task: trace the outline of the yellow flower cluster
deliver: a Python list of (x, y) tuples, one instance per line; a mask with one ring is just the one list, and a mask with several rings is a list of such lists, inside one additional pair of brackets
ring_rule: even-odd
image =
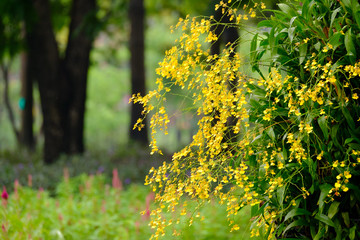
[[(279, 199), (279, 192), (289, 187), (289, 182), (293, 177), (303, 178), (301, 171), (306, 166), (319, 166), (318, 171), (326, 172), (341, 167), (329, 195), (330, 199), (334, 194), (338, 196), (340, 191), (347, 192), (349, 189), (347, 184), (351, 178), (351, 165), (360, 163), (360, 152), (353, 152), (348, 159), (341, 162), (327, 163), (324, 151), (312, 152), (309, 138), (314, 145), (322, 142), (314, 129), (320, 116), (327, 121), (334, 121), (328, 113), (333, 110), (334, 101), (341, 103), (357, 99), (356, 89), (352, 89), (352, 98), (348, 97), (347, 87), (351, 88), (350, 79), (360, 75), (360, 63), (350, 66), (333, 67), (331, 61), (324, 64), (319, 63), (315, 54), (306, 62), (305, 67), (308, 78), (301, 81), (295, 76), (284, 76), (276, 69), (272, 69), (266, 79), (254, 79), (239, 72), (243, 64), (242, 57), (238, 52), (234, 52), (234, 46), (229, 46), (218, 56), (210, 55), (207, 44), (219, 38), (211, 30), (212, 19), (199, 19), (186, 17), (180, 20), (176, 28), (181, 28), (184, 32), (175, 46), (166, 52), (166, 56), (157, 70), (159, 77), (156, 82), (158, 88), (145, 96), (136, 95), (132, 97), (132, 102), (143, 104), (145, 115), (154, 110), (150, 123), (152, 138), (152, 153), (159, 151), (154, 135), (159, 130), (167, 132), (167, 125), (170, 121), (163, 103), (166, 101), (166, 95), (175, 86), (182, 88), (191, 97), (200, 119), (198, 123), (198, 130), (190, 144), (172, 156), (172, 163), (165, 163), (156, 169), (152, 168), (146, 179), (146, 184), (151, 186), (156, 193), (156, 199), (160, 207), (151, 212), (152, 220), (150, 224), (156, 231), (152, 237), (156, 239), (165, 234), (165, 228), (178, 222), (171, 219), (166, 219), (162, 213), (180, 211), (182, 216), (189, 214), (185, 204), (181, 204), (181, 197), (196, 198), (200, 203), (208, 201), (214, 195), (222, 205), (226, 203), (229, 223), (235, 232), (240, 227), (231, 219), (242, 207), (260, 205), (268, 202), (272, 199)], [(286, 208), (279, 211), (266, 206), (264, 213), (256, 219), (258, 228), (252, 230), (252, 236), (259, 236), (259, 228), (264, 227), (271, 237), (275, 230), (276, 219)], [(303, 184), (292, 186), (299, 192), (295, 197), (307, 198), (311, 193)], [(222, 2), (215, 7), (224, 9), (238, 19), (240, 15), (229, 7), (232, 1)], [(283, 198), (284, 204), (289, 207), (296, 205), (295, 199)], [(250, 115), (259, 113), (257, 121), (250, 121)], [(250, 17), (256, 7), (263, 8), (263, 4), (249, 8)], [(259, 110), (254, 110), (250, 104), (257, 101)], [(264, 96), (257, 95), (254, 88), (263, 90)], [(140, 119), (135, 127), (141, 128), (144, 119)], [(235, 119), (235, 125), (228, 125), (229, 119)], [(228, 133), (233, 133), (234, 139), (227, 139)], [(261, 188), (259, 181), (264, 181), (265, 189)], [(277, 132), (279, 128), (283, 129), (282, 135)], [(328, 50), (332, 47), (328, 45), (322, 51)], [(349, 159), (356, 157), (357, 163)], [(194, 219), (190, 217), (190, 225)]]

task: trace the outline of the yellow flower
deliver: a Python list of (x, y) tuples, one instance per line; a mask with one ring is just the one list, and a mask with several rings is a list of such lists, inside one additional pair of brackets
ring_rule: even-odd
[(230, 232), (239, 230), (241, 228), (236, 224), (234, 226), (233, 224), (232, 230), (231, 228)]
[(336, 168), (338, 165), (338, 160), (336, 160), (332, 165), (332, 167)]
[(321, 160), (323, 155), (323, 151), (321, 151), (321, 152), (317, 157), (318, 160)]
[(313, 127), (308, 124), (306, 124), (305, 129), (306, 130), (308, 134), (312, 132), (313, 128)]
[(334, 75), (333, 75), (327, 80), (331, 83), (335, 83), (336, 81), (336, 79)]
[(352, 177), (352, 176), (349, 171), (345, 171), (344, 174), (345, 178), (348, 179)]
[(358, 93), (353, 93), (352, 98), (356, 100), (359, 98), (357, 94)]

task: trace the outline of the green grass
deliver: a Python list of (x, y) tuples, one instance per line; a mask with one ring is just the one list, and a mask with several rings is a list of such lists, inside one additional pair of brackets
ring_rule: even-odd
[[(123, 240), (132, 239), (149, 239), (153, 231), (148, 225), (150, 220), (147, 215), (141, 215), (140, 212), (147, 209), (152, 210), (155, 206), (153, 195), (147, 187), (135, 184), (127, 186), (125, 190), (113, 187), (108, 179), (103, 175), (97, 175), (88, 176), (84, 174), (74, 178), (64, 178), (56, 187), (56, 197), (50, 197), (49, 192), (42, 190), (34, 190), (28, 187), (18, 187), (16, 192), (11, 192), (9, 199), (2, 202), (0, 209), (0, 220), (3, 230), (0, 231), (0, 238), (5, 240), (40, 239), (56, 239), (76, 240), (80, 239), (109, 240), (119, 239)], [(225, 240), (235, 239), (233, 240), (249, 239), (249, 209), (240, 210), (239, 216), (240, 230), (230, 233), (230, 229), (226, 220), (226, 206), (221, 206), (214, 201), (212, 201), (199, 210), (195, 210), (196, 203), (189, 200), (189, 216), (184, 216), (178, 225), (174, 224), (177, 231), (182, 233), (180, 237), (173, 237), (171, 226), (163, 239), (186, 239), (191, 240), (195, 239), (202, 240), (209, 239)], [(190, 227), (188, 222), (190, 215), (199, 212), (204, 216), (204, 221), (196, 220)], [(167, 215), (172, 216), (174, 212)]]

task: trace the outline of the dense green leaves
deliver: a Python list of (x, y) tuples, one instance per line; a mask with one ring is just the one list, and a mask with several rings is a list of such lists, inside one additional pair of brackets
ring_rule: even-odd
[[(304, 235), (313, 239), (356, 239), (354, 216), (360, 212), (355, 207), (358, 203), (358, 189), (348, 182), (354, 175), (359, 176), (360, 172), (357, 163), (359, 159), (356, 154), (360, 149), (358, 121), (359, 117), (357, 96), (359, 85), (359, 79), (358, 74), (348, 77), (345, 72), (350, 70), (338, 70), (343, 66), (356, 65), (359, 60), (360, 8), (359, 2), (354, 0), (338, 1), (318, 0), (320, 1), (306, 0), (300, 3), (296, 1), (278, 4), (280, 11), (272, 11), (274, 16), (259, 23), (258, 28), (263, 29), (262, 34), (255, 35), (251, 44), (251, 62), (254, 70), (258, 71), (264, 51), (271, 55), (269, 71), (262, 70), (262, 75), (266, 75), (271, 72), (273, 68), (280, 69), (288, 74), (299, 79), (296, 94), (300, 95), (297, 91), (305, 91), (325, 79), (325, 75), (321, 75), (321, 71), (330, 71), (335, 79), (324, 95), (324, 102), (318, 101), (314, 96), (312, 104), (304, 102), (300, 104), (301, 110), (297, 118), (291, 118), (286, 115), (280, 115), (284, 121), (303, 124), (295, 137), (302, 139), (311, 155), (299, 169), (296, 163), (286, 164), (286, 170), (280, 176), (287, 176), (292, 185), (304, 184), (306, 191), (300, 199), (293, 193), (297, 191), (288, 184), (286, 188), (280, 187), (278, 193), (278, 202), (283, 203), (279, 197), (284, 194), (281, 190), (285, 189), (285, 194), (288, 198), (296, 197), (293, 206), (289, 206), (279, 223), (277, 231), (278, 236), (290, 238), (297, 236), (296, 231), (308, 232)], [(273, 123), (264, 129), (269, 139), (279, 145), (278, 139), (283, 139), (281, 143), (285, 160), (289, 158), (289, 146), (286, 141), (287, 133), (276, 131)], [(301, 130), (307, 122), (313, 127), (314, 135), (308, 136)], [(332, 197), (333, 191), (340, 188), (345, 191)], [(278, 95), (272, 94), (269, 100), (269, 105)], [(296, 176), (295, 170), (301, 172), (300, 176)], [(253, 107), (261, 108), (253, 103)], [(310, 197), (305, 196), (309, 193)], [(326, 69), (322, 67), (327, 65)]]

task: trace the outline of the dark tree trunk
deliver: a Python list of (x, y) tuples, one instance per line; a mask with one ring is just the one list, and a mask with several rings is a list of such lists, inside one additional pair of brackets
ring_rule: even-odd
[(30, 73), (32, 66), (28, 61), (28, 57), (27, 53), (22, 53), (21, 56), (21, 96), (24, 103), (21, 110), (21, 120), (20, 139), (20, 143), (29, 150), (33, 150), (35, 146), (33, 127), (33, 86), (32, 79), (29, 73)]
[(218, 10), (214, 12), (214, 16), (213, 23), (210, 30), (215, 33), (215, 35), (219, 38), (215, 41), (212, 41), (211, 43), (210, 50), (210, 54), (214, 56), (215, 55), (220, 55), (221, 43), (222, 34), (224, 30), (224, 26), (222, 25), (223, 24), (219, 25), (215, 23), (220, 23), (222, 20), (223, 14), (222, 16), (221, 9), (218, 9)]
[(66, 117), (64, 128), (65, 132), (65, 137), (64, 142), (66, 143), (65, 148), (66, 153), (72, 154), (84, 152), (84, 137), (83, 137), (86, 94), (88, 72), (90, 55), (90, 51), (92, 47), (94, 33), (85, 22), (94, 19), (96, 6), (95, 0), (74, 0), (71, 13), (71, 20), (68, 43), (64, 63), (64, 70), (65, 74), (63, 82), (64, 92), (68, 92), (64, 100), (66, 108), (63, 109), (63, 113)]
[(44, 161), (47, 163), (51, 163), (59, 156), (63, 149), (63, 139), (64, 135), (62, 129), (62, 125), (63, 119), (60, 111), (59, 111), (61, 104), (60, 98), (61, 94), (59, 91), (60, 87), (60, 82), (58, 81), (59, 67), (59, 55), (57, 45), (53, 31), (51, 22), (50, 9), (50, 5), (48, 0), (33, 0), (33, 10), (36, 15), (36, 19), (28, 19), (26, 28), (27, 32), (28, 56), (31, 62), (31, 67), (29, 70), (30, 81), (39, 83), (38, 84), (40, 95), (43, 118), (44, 148)]
[[(143, 0), (130, 0), (129, 12), (129, 16), (131, 24), (130, 37), (130, 51), (131, 57), (130, 61), (131, 71), (131, 93), (134, 94), (140, 93), (144, 97), (146, 89), (145, 84), (145, 75), (144, 52), (144, 19), (145, 13)], [(143, 109), (142, 105), (138, 104), (132, 104), (131, 107), (130, 135), (130, 140), (132, 140), (147, 144), (149, 142), (148, 138), (147, 125), (145, 120), (145, 126), (143, 130), (139, 132), (137, 129), (133, 130), (133, 127), (138, 119), (142, 117), (142, 113)]]
[[(229, 26), (231, 27), (226, 27), (224, 33), (224, 43), (233, 48), (233, 52), (231, 53), (230, 54), (230, 59), (233, 59), (238, 47), (237, 42), (239, 40), (239, 36), (238, 29), (235, 27)], [(227, 124), (228, 129), (229, 129), (226, 135), (226, 140), (229, 142), (233, 142), (231, 143), (237, 142), (237, 136), (234, 132), (233, 129), (237, 122), (236, 118), (232, 116), (228, 119)], [(238, 83), (238, 79), (233, 79), (232, 81), (228, 81), (229, 86), (230, 90), (234, 93), (236, 92), (236, 87)], [(230, 23), (229, 19), (225, 19)]]
[[(211, 28), (211, 32), (212, 30), (218, 38), (216, 41), (211, 42), (210, 53), (212, 55), (219, 55), (221, 51), (221, 46), (229, 47), (233, 47), (233, 51), (230, 55), (230, 58), (233, 58), (238, 46), (236, 42), (239, 40), (239, 35), (237, 26), (231, 26), (233, 23), (227, 15), (223, 15), (220, 7), (214, 14), (213, 24)], [(233, 117), (230, 117), (227, 122), (227, 126), (229, 130), (227, 132), (225, 137), (224, 142), (236, 142), (236, 136), (232, 130), (235, 125), (237, 120)], [(228, 81), (229, 89), (232, 91), (236, 91), (237, 79), (232, 81)], [(213, 64), (218, 60), (214, 57)], [(214, 5), (220, 2), (218, 1), (214, 1)], [(219, 114), (216, 111), (214, 114), (215, 115)]]
[(71, 12), (71, 20), (68, 43), (64, 59), (60, 59), (57, 45), (51, 23), (50, 6), (49, 0), (33, 0), (33, 10), (36, 16), (35, 19), (27, 18), (27, 32), (28, 56), (30, 65), (29, 70), (29, 79), (33, 82), (37, 81), (40, 94), (43, 117), (44, 147), (44, 159), (46, 163), (52, 163), (63, 153), (71, 154), (84, 152), (84, 147), (83, 135), (87, 77), (90, 51), (92, 46), (94, 32), (91, 24), (87, 24), (89, 20), (95, 19), (95, 13), (96, 7), (95, 0), (74, 0)]

